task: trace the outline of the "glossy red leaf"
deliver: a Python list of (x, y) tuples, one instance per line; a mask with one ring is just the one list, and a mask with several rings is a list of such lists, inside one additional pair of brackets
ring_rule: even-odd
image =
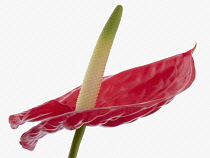
[(10, 116), (9, 121), (13, 129), (17, 128), (18, 126), (27, 122), (41, 121), (42, 122), (32, 128), (21, 136), (20, 144), (25, 148), (32, 151), (35, 147), (38, 140), (49, 133), (53, 133), (65, 128), (71, 130), (77, 129), (83, 125), (90, 126), (94, 126), (98, 125), (112, 127), (120, 125), (125, 123), (129, 123), (134, 121), (141, 117), (144, 117), (153, 113), (160, 109), (163, 105), (167, 104), (178, 94), (185, 90), (191, 85), (195, 78), (195, 69), (192, 54), (195, 48), (194, 48), (184, 53), (180, 54), (143, 66), (134, 68), (118, 73), (119, 74), (104, 77), (96, 104), (94, 108), (85, 110), (75, 111), (76, 101), (81, 87), (76, 88), (64, 95), (56, 99), (47, 102), (24, 112)]

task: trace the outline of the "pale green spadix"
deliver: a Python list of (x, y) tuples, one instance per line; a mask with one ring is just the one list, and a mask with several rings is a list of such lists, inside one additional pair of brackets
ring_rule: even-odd
[(98, 95), (103, 77), (104, 72), (108, 57), (115, 37), (121, 18), (123, 9), (121, 5), (118, 5), (113, 12), (104, 27), (100, 35), (94, 50), (87, 69), (83, 82), (77, 101), (76, 106), (76, 110), (83, 110), (92, 108), (95, 106)]

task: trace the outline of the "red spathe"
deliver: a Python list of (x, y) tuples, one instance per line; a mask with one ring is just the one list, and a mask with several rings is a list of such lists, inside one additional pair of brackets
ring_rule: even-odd
[(192, 54), (195, 48), (194, 48), (184, 53), (180, 54), (143, 66), (134, 68), (118, 73), (119, 74), (104, 77), (95, 108), (85, 110), (75, 111), (76, 102), (81, 87), (76, 88), (64, 95), (58, 98), (21, 113), (9, 116), (9, 120), (10, 124), (13, 129), (17, 128), (18, 126), (27, 122), (42, 121), (36, 126), (35, 126), (21, 136), (20, 143), (23, 147), (29, 150), (33, 150), (35, 147), (38, 140), (49, 133), (53, 133), (65, 128), (71, 130), (77, 129), (83, 125), (90, 126), (94, 126), (98, 125), (112, 127), (120, 125), (125, 123), (129, 123), (134, 121), (141, 117), (144, 117), (153, 113), (160, 109), (163, 105), (168, 103), (178, 94), (185, 90), (191, 85), (195, 78), (195, 69)]

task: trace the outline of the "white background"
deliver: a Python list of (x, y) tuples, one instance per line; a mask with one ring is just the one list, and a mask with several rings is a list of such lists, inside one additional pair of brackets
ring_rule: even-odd
[(170, 103), (154, 114), (133, 123), (113, 128), (88, 127), (81, 145), (78, 158), (116, 158), (182, 158), (186, 157), (195, 158), (210, 158), (210, 132), (209, 125), (210, 107), (209, 95), (210, 67), (210, 5), (207, 0), (178, 0), (174, 1), (162, 0), (103, 0), (79, 0), (75, 1), (67, 0), (30, 0), (0, 0), (0, 7), (0, 89), (1, 105), (0, 120), (0, 157), (5, 158), (19, 157), (24, 158), (67, 158), (74, 131), (63, 130), (55, 134), (49, 135), (40, 140), (33, 153), (24, 149), (18, 144), (21, 134), (37, 123), (28, 123), (15, 130), (11, 129), (8, 122), (8, 116), (26, 110), (63, 94), (81, 84), (88, 63), (93, 49), (99, 35), (106, 21), (116, 5), (122, 4), (124, 8), (123, 16), (106, 69), (105, 75), (117, 73), (123, 70), (142, 65), (186, 51), (192, 48), (196, 40), (198, 45), (194, 55), (197, 73), (196, 80), (190, 88), (178, 96)]

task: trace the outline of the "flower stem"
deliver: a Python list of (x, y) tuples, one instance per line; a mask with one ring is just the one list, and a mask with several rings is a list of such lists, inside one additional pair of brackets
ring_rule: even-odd
[(83, 137), (85, 130), (86, 126), (84, 125), (80, 127), (80, 128), (75, 131), (75, 133), (72, 143), (68, 158), (76, 158), (77, 156), (77, 155), (81, 141)]

